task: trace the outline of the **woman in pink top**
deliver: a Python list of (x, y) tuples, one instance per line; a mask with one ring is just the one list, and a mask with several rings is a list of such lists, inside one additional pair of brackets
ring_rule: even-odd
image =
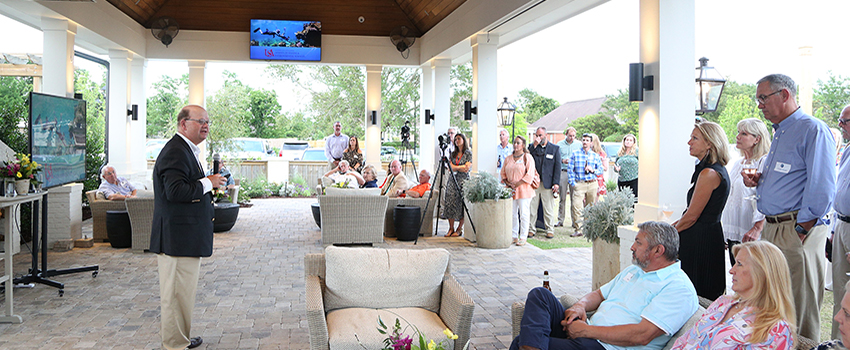
[(535, 195), (535, 191), (531, 187), (531, 183), (536, 172), (535, 164), (533, 159), (527, 151), (526, 141), (523, 137), (517, 136), (513, 143), (514, 153), (505, 159), (501, 172), (501, 178), (503, 183), (508, 187), (514, 189), (512, 213), (512, 232), (513, 242), (518, 246), (523, 246), (526, 242), (529, 223), (529, 207), (531, 199)]
[(750, 241), (732, 247), (736, 262), (730, 271), (733, 277), (732, 289), (735, 293), (731, 295), (722, 295), (713, 303), (689, 332), (677, 339), (671, 349), (793, 349), (795, 330), (795, 312), (791, 295), (790, 273), (784, 256), (776, 246), (766, 241)]

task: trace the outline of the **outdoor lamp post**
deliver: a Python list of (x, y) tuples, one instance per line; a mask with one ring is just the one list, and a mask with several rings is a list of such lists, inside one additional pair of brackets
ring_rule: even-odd
[(504, 96), (504, 102), (500, 103), (497, 109), (499, 120), (503, 126), (512, 125), (511, 133), (511, 137), (514, 137), (514, 125), (513, 121), (515, 112), (517, 107), (509, 102), (508, 103), (508, 98)]
[(715, 111), (722, 93), (724, 85), (726, 81), (720, 73), (715, 68), (707, 66), (708, 59), (704, 57), (699, 59), (701, 65), (696, 68), (696, 86), (695, 90), (696, 94), (695, 112), (698, 115)]

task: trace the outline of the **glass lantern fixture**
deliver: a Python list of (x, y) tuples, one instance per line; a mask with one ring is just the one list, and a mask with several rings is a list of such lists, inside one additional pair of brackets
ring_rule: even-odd
[(708, 59), (704, 57), (699, 59), (701, 65), (696, 68), (695, 89), (696, 96), (695, 105), (695, 111), (697, 115), (716, 111), (726, 80), (715, 68), (707, 66)]
[(497, 110), (499, 121), (502, 126), (512, 125), (511, 135), (513, 136), (513, 121), (516, 109), (516, 106), (509, 102), (507, 97), (504, 97), (503, 102), (499, 104)]

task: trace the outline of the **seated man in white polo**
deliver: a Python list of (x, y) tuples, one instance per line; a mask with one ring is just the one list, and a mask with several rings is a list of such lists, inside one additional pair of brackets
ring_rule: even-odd
[(102, 168), (101, 178), (104, 180), (97, 190), (103, 193), (106, 199), (116, 201), (122, 201), (126, 198), (136, 197), (137, 190), (126, 178), (117, 176), (117, 174), (113, 166), (108, 165)]

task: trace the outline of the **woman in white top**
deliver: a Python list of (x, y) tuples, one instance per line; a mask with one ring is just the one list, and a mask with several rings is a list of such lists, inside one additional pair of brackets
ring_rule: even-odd
[(764, 215), (757, 211), (755, 205), (756, 187), (744, 187), (742, 173), (745, 167), (750, 168), (761, 169), (764, 160), (770, 148), (771, 137), (764, 122), (755, 118), (748, 118), (737, 123), (736, 146), (744, 159), (734, 162), (728, 173), (730, 178), (730, 192), (723, 211), (721, 221), (731, 263), (735, 264), (732, 248), (737, 243), (759, 240), (764, 223)]

